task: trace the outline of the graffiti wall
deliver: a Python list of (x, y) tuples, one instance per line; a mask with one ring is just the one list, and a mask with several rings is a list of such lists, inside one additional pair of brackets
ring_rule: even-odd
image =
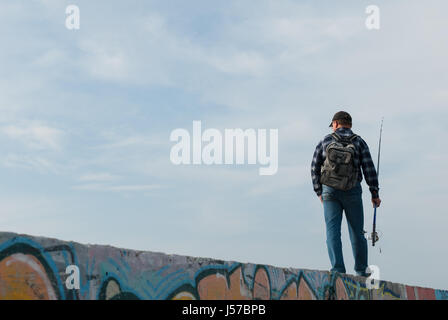
[(0, 233), (0, 299), (62, 299), (73, 300), (96, 299), (102, 300), (117, 299), (182, 299), (186, 300), (203, 299), (346, 299), (448, 299), (448, 291), (408, 286), (389, 282), (381, 281), (378, 289), (367, 289), (364, 278), (335, 273), (249, 264), (183, 256), (120, 249), (107, 246), (85, 245), (52, 239), (7, 233)]

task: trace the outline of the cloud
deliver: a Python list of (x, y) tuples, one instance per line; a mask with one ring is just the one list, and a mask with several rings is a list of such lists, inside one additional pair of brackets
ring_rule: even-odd
[(93, 40), (83, 40), (81, 43), (80, 48), (86, 53), (83, 62), (85, 69), (94, 77), (112, 80), (127, 81), (129, 76), (130, 68), (130, 58), (127, 54), (124, 49), (108, 47), (101, 43)]
[(60, 171), (60, 167), (45, 157), (37, 155), (9, 153), (4, 156), (0, 157), (0, 163), (3, 167), (10, 168), (18, 168), (30, 170), (35, 171), (42, 173), (49, 173), (47, 172), (56, 173)]
[(109, 142), (93, 146), (90, 148), (97, 149), (115, 149), (120, 148), (131, 147), (144, 148), (152, 145), (157, 146), (167, 142), (157, 137), (153, 136), (146, 136), (142, 134), (133, 134), (126, 136), (119, 135), (114, 133), (109, 132), (102, 135), (105, 139), (109, 140)]
[(87, 173), (89, 174), (82, 175), (79, 179), (79, 181), (88, 181), (86, 182), (95, 181), (113, 181), (121, 178), (121, 177), (117, 175), (113, 175), (109, 173)]
[(43, 125), (32, 123), (33, 124), (17, 125), (7, 125), (0, 128), (0, 132), (7, 136), (9, 138), (13, 140), (17, 141), (21, 143), (28, 148), (32, 149), (41, 150), (59, 150), (61, 149), (64, 133), (62, 130)]
[(94, 184), (85, 184), (83, 185), (79, 185), (71, 187), (76, 190), (92, 191), (109, 192), (132, 192), (149, 191), (159, 189), (163, 187), (160, 185), (116, 185)]
[(238, 52), (230, 53), (225, 56), (213, 56), (209, 58), (209, 63), (219, 71), (224, 73), (245, 75), (249, 75), (260, 76), (264, 74), (267, 67), (268, 63), (264, 57), (259, 52), (241, 51), (236, 51)]

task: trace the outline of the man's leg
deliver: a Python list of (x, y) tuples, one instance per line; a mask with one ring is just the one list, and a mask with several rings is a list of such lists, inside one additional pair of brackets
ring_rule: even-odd
[(343, 210), (342, 206), (330, 189), (324, 187), (322, 196), (326, 226), (327, 246), (329, 256), (332, 267), (331, 271), (335, 271), (341, 273), (346, 273), (343, 257), (341, 237), (341, 232), (342, 214)]
[(344, 198), (343, 203), (345, 214), (346, 215), (352, 249), (355, 261), (355, 266), (354, 268), (357, 274), (365, 276), (365, 272), (367, 267), (368, 251), (367, 241), (364, 235), (364, 218), (362, 198), (362, 190), (360, 184), (347, 192)]

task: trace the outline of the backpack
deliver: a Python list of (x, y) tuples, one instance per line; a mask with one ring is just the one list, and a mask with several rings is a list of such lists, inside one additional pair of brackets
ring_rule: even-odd
[(354, 187), (358, 179), (358, 172), (354, 160), (356, 147), (353, 143), (354, 139), (358, 137), (355, 133), (349, 137), (341, 137), (338, 133), (333, 133), (332, 135), (335, 141), (331, 142), (326, 149), (326, 158), (321, 169), (321, 175), (320, 182), (325, 185), (332, 187), (336, 189), (345, 191)]

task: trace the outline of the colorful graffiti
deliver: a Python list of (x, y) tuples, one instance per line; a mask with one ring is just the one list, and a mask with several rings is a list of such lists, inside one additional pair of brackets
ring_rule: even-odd
[[(168, 299), (177, 300), (207, 300), (211, 299), (228, 300), (372, 300), (401, 299), (439, 299), (448, 300), (448, 291), (408, 286), (381, 281), (379, 290), (368, 289), (363, 281), (353, 276), (321, 271), (276, 268), (272, 266), (247, 264), (206, 259), (165, 255), (161, 253), (143, 252), (119, 249), (106, 246), (87, 246), (75, 243), (0, 232), (0, 299), (29, 300), (85, 300), (89, 299), (106, 300)], [(66, 272), (67, 266), (76, 265), (79, 269), (79, 288), (71, 288), (66, 283), (69, 276)]]
[(60, 289), (61, 284), (55, 274), (57, 270), (45, 252), (38, 244), (34, 244), (27, 239), (14, 240), (4, 243), (0, 252), (0, 299), (40, 300), (41, 299), (49, 300), (64, 299), (65, 297)]

